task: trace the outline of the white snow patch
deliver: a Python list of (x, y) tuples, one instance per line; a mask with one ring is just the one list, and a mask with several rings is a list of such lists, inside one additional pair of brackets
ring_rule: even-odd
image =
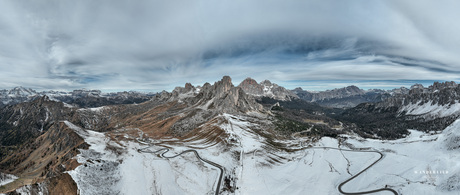
[(63, 106), (69, 108), (73, 108), (76, 107), (72, 105), (64, 102), (61, 102), (65, 105)]
[(448, 141), (452, 136), (459, 135), (460, 121), (458, 120), (439, 134), (433, 135), (413, 130), (410, 130), (410, 135), (405, 138), (389, 141), (366, 139), (350, 136), (347, 142), (355, 147), (371, 147), (380, 151), (384, 151), (385, 155), (384, 159), (368, 170), (366, 174), (360, 175), (358, 180), (349, 183), (352, 187), (354, 184), (354, 190), (366, 190), (380, 188), (387, 185), (402, 194), (460, 194), (460, 183), (452, 183), (455, 179), (456, 175), (460, 174), (460, 154), (455, 150), (448, 150), (449, 144), (453, 144), (460, 145), (460, 139), (455, 140), (451, 143)]
[(26, 185), (19, 188), (15, 190), (17, 193), (22, 194), (36, 194), (40, 195), (49, 194), (49, 191), (48, 193), (47, 189), (43, 183), (37, 183), (37, 186), (30, 185)]
[(426, 115), (434, 117), (444, 117), (453, 115), (458, 114), (456, 115), (460, 114), (460, 104), (457, 99), (454, 104), (448, 105), (444, 105), (444, 106), (437, 104), (431, 104), (434, 102), (430, 101), (424, 104), (421, 104), (421, 102), (419, 102), (415, 104), (410, 104), (401, 108), (399, 111), (399, 113), (406, 111), (406, 115)]
[(2, 173), (0, 171), (0, 186), (2, 186), (12, 182), (17, 179), (19, 178), (14, 175)]
[(255, 150), (261, 148), (263, 140), (264, 139), (257, 134), (256, 134), (250, 131), (250, 127), (249, 129), (250, 123), (243, 120), (245, 119), (238, 116), (237, 116), (224, 113), (222, 116), (228, 121), (228, 124), (225, 124), (221, 126), (221, 128), (227, 131), (230, 135), (230, 139), (234, 139), (238, 140), (243, 150), (243, 151), (247, 152)]
[(215, 97), (214, 97), (207, 102), (206, 103), (206, 104), (196, 107), (204, 110), (207, 110), (209, 107), (214, 101)]
[(192, 97), (196, 97), (194, 96), (196, 95), (193, 90), (190, 91), (185, 93), (178, 94), (180, 95), (178, 96), (180, 100), (183, 99)]
[(102, 107), (88, 108), (81, 108), (77, 110), (81, 111), (85, 111), (96, 112), (100, 112), (104, 110), (104, 109), (108, 109), (108, 107), (104, 106), (100, 106)]

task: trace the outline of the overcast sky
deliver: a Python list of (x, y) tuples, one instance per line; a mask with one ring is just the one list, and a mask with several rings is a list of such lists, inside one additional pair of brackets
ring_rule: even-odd
[(39, 90), (88, 88), (108, 91), (129, 90), (140, 90), (153, 91), (170, 90), (187, 82), (198, 85), (208, 82), (213, 83), (225, 75), (232, 76), (235, 85), (249, 76), (259, 81), (267, 79), (291, 89), (297, 87), (314, 90), (342, 87), (353, 84), (363, 88), (392, 88), (419, 83), (428, 84), (434, 81), (460, 81), (460, 0), (431, 1), (419, 0), (370, 1), (288, 0), (279, 1), (263, 0), (173, 0), (169, 1), (141, 0), (132, 1), (118, 0), (42, 0), (38, 1), (2, 0), (0, 4), (0, 88), (11, 88), (17, 86), (30, 87)]

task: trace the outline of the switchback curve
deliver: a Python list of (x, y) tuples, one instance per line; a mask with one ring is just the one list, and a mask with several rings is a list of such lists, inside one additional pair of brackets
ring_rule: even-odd
[(222, 166), (214, 162), (204, 159), (199, 155), (197, 151), (192, 149), (183, 151), (180, 153), (176, 155), (172, 156), (164, 156), (165, 153), (169, 152), (169, 148), (164, 148), (153, 152), (148, 150), (147, 149), (151, 147), (150, 145), (150, 147), (142, 148), (143, 149), (138, 149), (138, 152), (149, 153), (157, 153), (161, 151), (165, 151), (160, 154), (160, 155), (163, 159), (164, 158), (168, 159), (177, 157), (183, 154), (191, 152), (195, 154), (195, 155), (198, 159), (219, 169), (220, 171), (219, 179), (218, 179), (216, 188), (215, 193), (215, 195), (217, 195), (219, 194), (219, 190), (221, 186), (221, 182), (223, 177), (224, 170)]
[(304, 149), (330, 149), (342, 151), (359, 152), (361, 152), (376, 153), (380, 155), (379, 159), (378, 159), (368, 166), (366, 167), (362, 170), (348, 179), (340, 183), (338, 187), (338, 191), (343, 194), (348, 195), (356, 195), (369, 194), (378, 192), (383, 191), (389, 191), (393, 193), (394, 195), (398, 195), (397, 191), (393, 189), (389, 188), (381, 188), (373, 190), (358, 192), (346, 192), (342, 190), (342, 187), (347, 183), (354, 179), (379, 162), (384, 156), (384, 154), (379, 151), (369, 151), (357, 150), (345, 149), (329, 147), (308, 147)]

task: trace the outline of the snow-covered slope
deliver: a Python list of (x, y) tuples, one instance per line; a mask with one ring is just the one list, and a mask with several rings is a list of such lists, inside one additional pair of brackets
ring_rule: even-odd
[[(187, 154), (168, 160), (151, 153), (140, 153), (137, 149), (148, 147), (134, 140), (130, 141), (115, 142), (110, 139), (108, 135), (101, 133), (82, 129), (66, 121), (67, 125), (84, 138), (87, 143), (91, 145), (88, 150), (81, 150), (81, 153), (77, 157), (78, 162), (84, 164), (69, 173), (76, 182), (81, 194), (212, 194), (218, 173), (217, 170), (203, 163), (190, 154)], [(164, 147), (158, 146), (149, 148), (153, 151)], [(120, 131), (120, 135), (130, 136)]]
[(429, 102), (424, 103), (420, 101), (414, 104), (410, 103), (400, 108), (399, 113), (401, 113), (405, 112), (406, 115), (415, 115), (425, 117), (438, 118), (445, 117), (453, 115), (460, 115), (460, 104), (457, 99), (456, 101), (455, 99), (455, 103), (451, 104), (441, 105), (432, 101), (427, 101)]
[(407, 137), (402, 139), (391, 141), (386, 141), (366, 139), (350, 136), (346, 143), (353, 145), (355, 147), (371, 147), (374, 149), (385, 152), (385, 157), (383, 161), (377, 164), (368, 171), (368, 174), (358, 177), (359, 179), (349, 184), (356, 186), (356, 190), (365, 190), (361, 187), (366, 181), (373, 183), (372, 186), (377, 187), (385, 184), (403, 194), (460, 194), (460, 184), (458, 180), (460, 172), (460, 155), (457, 150), (460, 144), (459, 134), (460, 126), (460, 120), (458, 120), (439, 134), (430, 134), (424, 133), (414, 130), (410, 130), (411, 134)]
[[(217, 169), (199, 160), (191, 152), (167, 160), (160, 155), (165, 147), (171, 150), (164, 156), (172, 156), (195, 147), (201, 157), (224, 167), (224, 180), (219, 194), (338, 194), (338, 185), (373, 163), (381, 157), (376, 153), (359, 151), (379, 151), (384, 154), (384, 158), (355, 179), (344, 185), (342, 190), (349, 192), (365, 191), (388, 187), (402, 194), (460, 194), (460, 185), (458, 181), (460, 173), (460, 154), (456, 151), (460, 146), (460, 119), (439, 134), (428, 134), (410, 129), (411, 134), (405, 138), (391, 141), (367, 139), (352, 135), (341, 136), (337, 139), (324, 137), (316, 142), (311, 142), (308, 137), (282, 141), (293, 150), (285, 151), (267, 145), (267, 139), (254, 131), (255, 124), (245, 117), (227, 114), (223, 114), (216, 117), (219, 122), (215, 124), (225, 131), (224, 141), (220, 143), (200, 146), (200, 141), (193, 138), (183, 142), (177, 139), (154, 140), (145, 135), (138, 129), (121, 129), (105, 134), (82, 129), (69, 122), (65, 122), (71, 127), (91, 145), (88, 150), (82, 150), (77, 157), (79, 162), (84, 164), (69, 172), (76, 182), (82, 194), (116, 193), (127, 194), (214, 194), (219, 173)], [(137, 149), (145, 149), (151, 152), (144, 153)], [(123, 140), (114, 140), (116, 136), (123, 137)]]
[(32, 89), (29, 88), (29, 89), (22, 87), (15, 87), (15, 88), (8, 90), (0, 90), (0, 103), (4, 105), (13, 104), (32, 100), (36, 95), (37, 97), (38, 93)]

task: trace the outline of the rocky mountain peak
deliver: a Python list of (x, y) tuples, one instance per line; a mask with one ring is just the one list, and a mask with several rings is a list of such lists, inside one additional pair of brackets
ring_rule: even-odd
[(259, 111), (263, 110), (262, 106), (256, 102), (252, 96), (246, 94), (244, 90), (240, 87), (235, 87), (232, 82), (231, 78), (228, 76), (224, 76), (221, 80), (214, 83), (213, 85), (206, 83), (198, 90), (190, 84), (188, 82), (183, 89), (183, 87), (177, 87), (170, 93), (164, 91), (155, 99), (162, 101), (178, 101), (192, 105), (205, 110), (209, 109), (220, 112), (229, 113), (255, 111)]
[(21, 86), (17, 86), (19, 87), (16, 87), (8, 91), (9, 96), (10, 95), (21, 96), (32, 96), (37, 94), (38, 93), (34, 90), (29, 88), (28, 89)]
[(263, 89), (264, 89), (262, 85), (258, 84), (256, 80), (253, 79), (248, 77), (237, 86), (241, 87), (246, 93), (251, 94), (256, 94), (260, 95), (263, 94)]
[(353, 85), (342, 88), (334, 89), (329, 91), (331, 95), (341, 97), (341, 96), (356, 95), (361, 95), (365, 93), (365, 91)]
[(251, 78), (252, 77), (248, 77), (240, 83), (240, 85), (247, 84), (257, 84), (257, 81)]
[(417, 94), (426, 93), (427, 91), (427, 89), (421, 84), (415, 84), (411, 86), (409, 92), (409, 94)]
[[(172, 132), (180, 134), (195, 129), (205, 122), (210, 120), (219, 114), (227, 113), (230, 114), (246, 114), (250, 112), (265, 112), (262, 105), (256, 102), (253, 96), (247, 95), (242, 88), (233, 86), (230, 76), (224, 76), (221, 80), (214, 83), (213, 85), (206, 83), (192, 96), (181, 94), (177, 98), (169, 96), (171, 97), (167, 101), (176, 101), (184, 109), (180, 109), (179, 114), (187, 116), (182, 118), (171, 126)], [(179, 98), (184, 97), (186, 98)]]
[(448, 82), (447, 81), (445, 82), (434, 82), (433, 85), (432, 85), (428, 87), (430, 90), (431, 91), (439, 90), (447, 88), (455, 88), (459, 85), (458, 84), (452, 81)]
[(177, 97), (178, 96), (181, 94), (192, 93), (194, 93), (196, 89), (191, 83), (186, 83), (184, 87), (177, 87), (172, 91), (173, 95)]
[(405, 87), (399, 87), (401, 88), (397, 88), (390, 90), (389, 89), (389, 93), (392, 95), (401, 95), (408, 94), (410, 90), (411, 89), (409, 89)]
[(213, 86), (209, 83), (207, 82), (202, 86), (202, 90), (208, 90)]
[(224, 76), (220, 81), (216, 82), (215, 83), (213, 87), (215, 91), (215, 94), (217, 98), (221, 98), (227, 94), (229, 90), (231, 90), (234, 86), (230, 77), (228, 76)]
[(272, 85), (271, 81), (267, 80), (262, 81), (260, 84), (263, 85), (268, 86)]
[(300, 87), (298, 87), (293, 90), (292, 91), (296, 93), (297, 92), (305, 91)]
[(170, 93), (164, 90), (163, 91), (159, 93), (159, 94), (155, 96), (155, 100), (156, 99), (160, 101), (164, 101), (170, 98)]
[(265, 80), (259, 83), (257, 83), (254, 79), (250, 78), (247, 78), (238, 85), (240, 87), (244, 90), (245, 93), (255, 96), (260, 97), (260, 96), (273, 98), (279, 100), (290, 100), (293, 98), (298, 98), (298, 96), (292, 92), (268, 80)]
[(190, 83), (186, 83), (185, 85), (185, 89), (187, 92), (195, 89), (195, 87)]
[(413, 85), (409, 88), (412, 89), (422, 89), (425, 87), (421, 84), (417, 84), (419, 83)]
[(364, 94), (364, 91), (356, 86), (352, 85), (351, 86), (347, 86), (345, 89), (346, 91), (351, 93), (354, 94)]
[(49, 97), (46, 95), (45, 95), (41, 96), (41, 97), (36, 99), (34, 102), (37, 102), (35, 103), (40, 104), (51, 101)]
[(231, 81), (231, 77), (225, 75), (222, 79), (211, 86), (209, 83), (205, 83), (202, 88), (201, 92), (197, 96), (198, 99), (195, 101), (200, 101), (208, 107), (206, 108), (213, 107), (220, 111), (232, 113), (233, 112), (239, 112), (258, 111), (262, 110), (262, 106), (260, 104), (256, 103), (253, 97), (247, 95), (241, 87), (235, 87)]

